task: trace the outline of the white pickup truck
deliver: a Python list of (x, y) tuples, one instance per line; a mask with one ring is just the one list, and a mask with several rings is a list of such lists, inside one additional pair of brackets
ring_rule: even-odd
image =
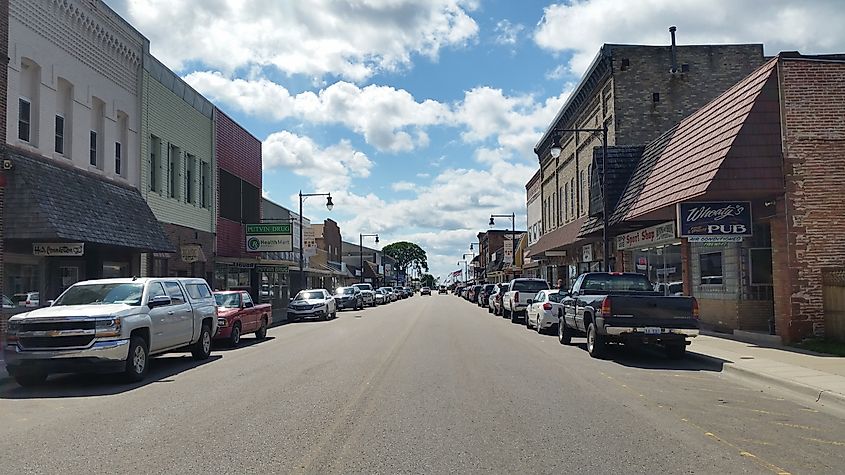
[(210, 356), (212, 338), (217, 330), (217, 311), (215, 299), (205, 280), (194, 278), (122, 278), (84, 281), (70, 286), (50, 306), (14, 316), (9, 320), (4, 357), (8, 372), (22, 386), (36, 385), (44, 382), (49, 374), (87, 372), (123, 372), (129, 381), (140, 381), (147, 375), (150, 356), (176, 350), (190, 350), (196, 360), (206, 359)]
[(357, 288), (361, 291), (363, 300), (365, 305), (376, 306), (375, 292), (372, 285), (368, 283), (359, 283), (352, 286)]
[(502, 298), (502, 310), (504, 318), (510, 318), (513, 323), (517, 323), (526, 317), (526, 313), (529, 299), (533, 299), (537, 292), (549, 289), (549, 285), (544, 279), (530, 278), (516, 278), (509, 283), (507, 289)]

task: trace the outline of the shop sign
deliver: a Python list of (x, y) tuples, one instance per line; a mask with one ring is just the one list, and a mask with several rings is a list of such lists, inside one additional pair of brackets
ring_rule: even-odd
[(317, 252), (317, 245), (313, 228), (309, 225), (304, 227), (303, 232), (303, 239), (304, 243), (303, 248), (303, 254), (308, 257), (316, 256)]
[(593, 261), (593, 257), (592, 246), (591, 244), (587, 244), (582, 247), (582, 261), (585, 262), (591, 262)]
[(752, 236), (752, 218), (750, 202), (737, 201), (735, 202), (685, 202), (677, 205), (677, 214), (679, 233), (680, 237), (686, 237), (691, 242), (736, 242), (741, 241), (743, 237)]
[(32, 243), (33, 255), (50, 257), (55, 256), (84, 256), (84, 243)]
[(180, 246), (180, 253), (182, 261), (186, 263), (192, 263), (201, 261), (205, 261), (205, 257), (200, 245), (195, 244), (189, 244)]
[(675, 222), (665, 223), (617, 236), (617, 250), (622, 250), (647, 247), (651, 245), (658, 244), (675, 239)]
[(290, 268), (286, 265), (259, 265), (255, 267), (255, 271), (262, 273), (288, 273)]
[(293, 250), (292, 229), (289, 223), (282, 224), (245, 224), (246, 233), (245, 239), (247, 252), (289, 252)]
[(504, 237), (503, 262), (503, 263), (508, 265), (513, 263), (513, 237), (509, 235)]

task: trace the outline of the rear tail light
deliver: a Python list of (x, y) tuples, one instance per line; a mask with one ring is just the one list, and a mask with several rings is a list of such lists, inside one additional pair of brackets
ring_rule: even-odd
[(611, 315), (611, 302), (610, 297), (605, 297), (602, 302), (601, 307), (601, 315), (606, 317)]
[(548, 311), (552, 309), (552, 305), (549, 303), (547, 302), (543, 304), (543, 309)]
[(692, 315), (694, 319), (699, 319), (700, 317), (700, 312), (699, 305), (696, 298), (695, 300), (694, 296), (692, 299)]
[(514, 302), (518, 302), (519, 300), (519, 293), (517, 290), (514, 294)]

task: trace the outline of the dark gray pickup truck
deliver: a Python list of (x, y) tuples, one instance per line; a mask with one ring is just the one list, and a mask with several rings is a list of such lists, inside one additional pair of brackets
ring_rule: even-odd
[(587, 273), (580, 275), (561, 303), (563, 308), (558, 327), (559, 339), (562, 344), (570, 344), (572, 336), (587, 335), (587, 350), (592, 357), (602, 357), (608, 343), (643, 344), (660, 344), (670, 358), (680, 358), (684, 356), (689, 340), (699, 334), (698, 304), (694, 297), (665, 296), (653, 290), (653, 285), (645, 275), (634, 273)]

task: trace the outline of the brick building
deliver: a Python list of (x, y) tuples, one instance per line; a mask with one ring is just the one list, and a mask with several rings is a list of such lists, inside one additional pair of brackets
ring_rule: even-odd
[(143, 100), (141, 127), (141, 165), (140, 190), (178, 252), (168, 254), (162, 253), (143, 255), (142, 271), (144, 275), (161, 276), (187, 276), (204, 278), (213, 283), (214, 275), (215, 233), (217, 217), (215, 195), (217, 174), (213, 138), (213, 105), (155, 58), (145, 53), (142, 82)]
[(261, 142), (218, 108), (214, 108), (213, 116), (215, 133), (214, 150), (217, 166), (217, 214), (215, 271), (214, 286), (218, 289), (246, 289), (259, 296), (259, 276), (255, 267), (260, 264), (260, 253), (247, 251), (245, 240), (245, 224), (261, 222), (262, 159)]
[[(845, 222), (842, 217), (842, 197), (845, 192), (845, 160), (839, 147), (845, 139), (841, 110), (845, 109), (845, 55), (808, 56), (782, 52), (641, 149), (637, 163), (609, 219), (615, 242), (618, 269), (645, 273), (671, 293), (696, 296), (704, 325), (725, 330), (775, 333), (789, 343), (813, 336), (845, 340), (845, 252), (840, 244), (845, 238)], [(586, 223), (580, 236), (596, 232), (595, 224)]]
[[(542, 222), (539, 239), (529, 246), (526, 258), (539, 267), (534, 273), (554, 283), (559, 277), (571, 281), (581, 272), (600, 267), (602, 249), (594, 237), (580, 238), (579, 233), (589, 214), (589, 185), (592, 172), (594, 148), (601, 146), (601, 136), (589, 133), (557, 132), (556, 129), (597, 128), (607, 125), (609, 145), (641, 145), (649, 142), (747, 75), (764, 62), (762, 45), (646, 46), (605, 44), (578, 85), (535, 147), (540, 166), (540, 184), (539, 197)], [(561, 148), (559, 157), (551, 156), (552, 144)]]
[(513, 240), (513, 248), (516, 248), (519, 241), (525, 232), (521, 231), (501, 230), (489, 230), (477, 234), (478, 244), (478, 255), (473, 258), (472, 263), (475, 281), (490, 283), (506, 282), (515, 277), (521, 277), (521, 268), (517, 268), (513, 259), (508, 263), (505, 254), (505, 246), (507, 241)]
[(139, 192), (139, 137), (142, 57), (149, 50), (148, 40), (100, 1), (33, 2), (13, 0), (9, 2), (8, 29), (8, 81), (3, 112), (14, 119), (5, 123), (7, 149), (3, 219), (3, 295), (38, 293), (31, 305), (44, 305), (73, 283), (84, 279), (140, 275), (140, 258), (144, 252), (173, 252), (174, 248)]

